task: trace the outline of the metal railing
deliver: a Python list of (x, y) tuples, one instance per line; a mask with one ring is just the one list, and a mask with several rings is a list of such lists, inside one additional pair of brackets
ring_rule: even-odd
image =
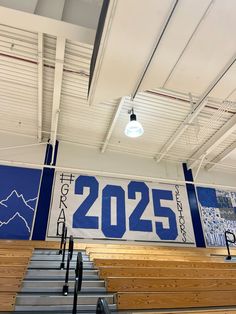
[(98, 298), (96, 310), (96, 314), (110, 314), (111, 312), (109, 308), (108, 304), (105, 298)]
[(66, 249), (67, 235), (67, 228), (65, 225), (63, 232), (63, 236), (62, 251), (62, 258), (60, 266), (60, 269), (65, 269), (65, 253)]
[(81, 290), (83, 275), (83, 264), (82, 253), (80, 252), (78, 252), (76, 265), (75, 274), (75, 283), (74, 290), (73, 307), (72, 314), (76, 314), (77, 310), (77, 302), (78, 294)]
[(69, 239), (69, 243), (67, 259), (67, 264), (65, 278), (65, 283), (64, 283), (62, 292), (64, 296), (68, 295), (69, 289), (69, 285), (68, 283), (69, 279), (70, 263), (72, 259), (73, 255), (74, 245), (74, 240), (72, 234)]
[[(227, 250), (228, 256), (227, 254), (226, 260), (231, 260), (232, 258), (232, 254), (231, 256), (230, 250), (229, 243), (233, 244), (236, 243), (236, 237), (234, 233), (229, 231), (225, 231), (224, 236), (225, 234), (225, 239)], [(232, 239), (231, 239), (228, 237), (229, 235), (232, 236)]]
[[(57, 224), (57, 231), (56, 235), (61, 237), (60, 248), (58, 254), (60, 255), (62, 254), (62, 250), (64, 241), (64, 236), (65, 228), (66, 226), (64, 221), (58, 221)], [(62, 226), (61, 229), (61, 234), (60, 231), (60, 226)]]

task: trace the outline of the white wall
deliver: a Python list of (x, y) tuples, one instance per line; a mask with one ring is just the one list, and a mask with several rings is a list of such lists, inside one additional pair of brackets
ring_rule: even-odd
[[(157, 163), (152, 159), (134, 156), (126, 154), (110, 152), (101, 153), (99, 149), (90, 148), (82, 146), (61, 142), (59, 144), (57, 160), (57, 166), (64, 167), (96, 171), (101, 172), (115, 173), (133, 176), (141, 176), (144, 178), (159, 178), (184, 181), (184, 177), (182, 165), (170, 162), (163, 162)], [(4, 164), (2, 160), (17, 162), (38, 164), (43, 165), (46, 151), (46, 143), (27, 147), (2, 150), (2, 148), (25, 145), (37, 144), (37, 139), (29, 137), (0, 133), (0, 164)], [(215, 185), (230, 186), (236, 190), (236, 174), (229, 171), (224, 171), (218, 169), (207, 171), (204, 168), (199, 171), (196, 182)], [(192, 171), (195, 176), (196, 169)]]
[(57, 161), (57, 166), (83, 169), (100, 171), (104, 172), (119, 173), (128, 175), (159, 178), (173, 179), (180, 180), (184, 180), (182, 165), (178, 165), (174, 163), (165, 163), (167, 162), (158, 163), (151, 159), (138, 157), (126, 154), (110, 152), (101, 153), (99, 149), (94, 149), (76, 145), (60, 142), (59, 145)]
[(43, 144), (26, 147), (18, 148), (5, 149), (3, 148), (28, 145), (33, 144), (37, 144), (37, 139), (29, 137), (8, 134), (6, 133), (0, 133), (0, 164), (4, 164), (3, 160), (17, 162), (40, 164), (43, 164), (44, 162), (46, 148), (46, 144)]
[[(204, 168), (200, 170), (196, 180), (196, 182), (209, 183), (218, 185), (217, 184), (227, 187), (232, 187), (236, 192), (236, 173), (234, 172), (232, 173), (224, 171), (216, 170), (205, 170)], [(193, 176), (195, 172), (196, 171), (193, 171)]]
[[(184, 181), (184, 176), (182, 168), (182, 164), (180, 164), (169, 162), (163, 162), (157, 163), (152, 159), (125, 154), (110, 152), (101, 153), (99, 149), (87, 148), (87, 147), (60, 142), (59, 147), (57, 161), (57, 166), (96, 171), (116, 173), (120, 173), (125, 175), (136, 176), (159, 178)], [(221, 188), (230, 186), (236, 190), (236, 173), (225, 172), (217, 170), (212, 170), (208, 171), (201, 169), (196, 180), (196, 182), (208, 184), (223, 186)], [(192, 172), (194, 177), (196, 170)]]

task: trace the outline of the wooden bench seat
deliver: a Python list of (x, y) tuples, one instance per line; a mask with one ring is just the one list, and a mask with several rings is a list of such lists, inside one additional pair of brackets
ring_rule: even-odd
[(22, 280), (21, 278), (5, 277), (0, 277), (0, 292), (18, 292), (20, 289)]
[(172, 268), (168, 267), (168, 269), (163, 267), (164, 268), (152, 267), (126, 267), (104, 266), (99, 266), (99, 275), (101, 279), (105, 279), (108, 277), (147, 277), (170, 278), (228, 278), (236, 278), (236, 271), (233, 269), (214, 269), (200, 268), (196, 269), (190, 268), (184, 268), (180, 270), (179, 268)]
[(27, 267), (26, 266), (18, 265), (14, 266), (11, 265), (7, 266), (0, 266), (0, 278), (9, 277), (19, 278), (23, 278), (24, 275), (27, 269)]
[[(152, 249), (156, 250), (157, 249), (179, 250), (180, 251), (185, 250), (206, 251), (204, 250), (211, 251), (222, 251), (222, 250), (226, 251), (226, 248), (199, 248), (192, 246), (177, 246), (161, 245), (160, 243), (154, 244), (146, 243), (145, 245), (141, 244), (130, 244), (129, 242), (125, 242), (121, 244), (113, 243), (87, 243), (87, 248), (102, 248), (106, 249), (113, 248), (119, 248), (124, 249), (122, 248), (129, 249), (148, 249), (148, 250)], [(236, 251), (236, 247), (231, 247), (233, 248), (231, 249)]]
[(30, 257), (20, 257), (16, 256), (12, 257), (6, 256), (1, 256), (0, 261), (0, 266), (6, 265), (4, 266), (8, 267), (6, 266), (11, 265), (13, 266), (18, 265), (24, 266), (27, 265), (30, 259)]
[(160, 292), (118, 292), (116, 296), (116, 302), (119, 310), (130, 309), (149, 309), (182, 308), (197, 307), (230, 306), (236, 306), (236, 291), (197, 291), (195, 292), (170, 292), (166, 293)]
[(195, 250), (184, 250), (186, 251), (181, 250), (181, 251), (177, 250), (161, 249), (154, 249), (150, 250), (146, 249), (145, 250), (141, 249), (136, 249), (108, 248), (110, 249), (98, 248), (94, 247), (92, 248), (86, 248), (86, 253), (89, 254), (119, 254), (146, 255), (150, 256), (151, 255), (161, 255), (182, 256), (202, 256), (200, 257), (206, 256), (210, 256), (210, 253), (207, 251), (204, 252)]
[(14, 311), (14, 307), (16, 298), (16, 293), (10, 293), (2, 292), (4, 293), (0, 293), (0, 301), (1, 311)]
[[(86, 249), (91, 251), (92, 249), (96, 250), (98, 249), (102, 249), (104, 253), (105, 252), (113, 249), (118, 250), (129, 250), (150, 251), (162, 251), (177, 252), (181, 253), (182, 252), (186, 253), (187, 252), (192, 252), (206, 255), (213, 254), (217, 254), (226, 256), (227, 252), (226, 248), (204, 248), (188, 247), (184, 247), (160, 246), (159, 244), (153, 245), (139, 245), (137, 244), (131, 245), (127, 243), (121, 244), (113, 244), (89, 243), (91, 244), (86, 244)], [(232, 255), (236, 255), (236, 247), (232, 247), (230, 248)]]
[(149, 292), (172, 292), (179, 291), (177, 292), (198, 291), (213, 291), (236, 291), (236, 279), (230, 279), (232, 278), (224, 279), (217, 279), (179, 278), (154, 278), (156, 277), (147, 278), (121, 277), (107, 277), (106, 280), (106, 287), (109, 292), (138, 292), (142, 291)]
[[(216, 309), (202, 310), (203, 309), (195, 310), (191, 309), (185, 310), (178, 310), (164, 311), (166, 312), (160, 311), (154, 311), (150, 312), (149, 310), (148, 314), (236, 314), (236, 309), (234, 309), (231, 307), (229, 308), (220, 309)], [(140, 314), (140, 312), (131, 311), (133, 312), (131, 312), (129, 311), (130, 314)]]
[[(58, 250), (60, 245), (60, 238), (58, 238), (58, 241), (47, 241), (27, 240), (0, 240), (0, 248), (6, 248), (4, 249), (12, 248), (17, 249), (22, 248), (27, 249), (25, 248), (38, 249), (53, 249)], [(75, 242), (75, 249), (78, 249), (85, 250), (85, 249), (88, 244), (84, 243), (77, 242), (76, 244)]]
[(89, 256), (92, 261), (95, 259), (111, 259), (132, 260), (159, 260), (166, 261), (170, 260), (183, 261), (194, 261), (211, 262), (215, 262), (220, 261), (224, 262), (224, 261), (223, 257), (197, 256), (174, 255), (170, 255), (162, 254), (164, 255), (152, 254), (143, 255), (135, 254), (128, 254), (111, 253), (113, 254), (107, 253), (93, 253), (89, 254)]
[(9, 257), (16, 257), (14, 256), (23, 257), (31, 257), (32, 255), (32, 249), (25, 250), (21, 249), (14, 249), (16, 248), (12, 249), (13, 248), (5, 249), (1, 249), (0, 247), (0, 258), (4, 257), (2, 256)]
[(135, 267), (157, 267), (170, 268), (168, 267), (175, 268), (206, 268), (229, 269), (236, 269), (236, 263), (231, 263), (222, 261), (218, 262), (208, 261), (209, 262), (201, 261), (179, 261), (167, 260), (163, 261), (159, 260), (141, 260), (135, 259), (137, 260), (117, 259), (113, 259), (95, 258), (94, 263), (97, 267), (104, 266)]

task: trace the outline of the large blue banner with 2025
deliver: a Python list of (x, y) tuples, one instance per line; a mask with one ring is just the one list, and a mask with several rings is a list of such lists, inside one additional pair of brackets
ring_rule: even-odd
[(57, 172), (55, 178), (48, 232), (48, 237), (55, 237), (57, 230), (57, 221), (61, 221), (65, 218), (69, 233), (78, 238), (108, 239), (150, 241), (189, 244), (195, 244), (191, 218), (187, 195), (185, 186), (136, 181), (105, 177), (83, 175), (61, 172)]

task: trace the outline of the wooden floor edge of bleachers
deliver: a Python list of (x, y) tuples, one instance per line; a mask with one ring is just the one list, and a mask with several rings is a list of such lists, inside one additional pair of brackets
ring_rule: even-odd
[(191, 309), (182, 309), (162, 311), (160, 310), (159, 312), (158, 310), (154, 311), (147, 311), (143, 312), (135, 311), (130, 311), (127, 313), (132, 314), (136, 314), (145, 313), (145, 312), (149, 314), (236, 314), (236, 308), (232, 308), (216, 309), (198, 309), (200, 310), (193, 309), (189, 308)]
[(3, 312), (10, 312), (14, 311), (15, 307), (16, 295), (16, 293), (12, 292), (14, 293), (4, 292), (0, 292), (0, 303), (1, 307), (0, 309), (0, 313)]
[[(9, 248), (19, 249), (21, 248), (25, 250), (36, 249), (46, 249), (59, 250), (60, 244), (60, 238), (58, 238), (58, 241), (51, 241), (31, 240), (0, 240), (0, 250), (3, 250)], [(74, 246), (75, 249), (80, 250), (85, 250), (87, 244), (78, 242), (75, 241)]]
[(164, 293), (175, 292), (176, 289), (179, 292), (194, 292), (198, 291), (205, 292), (214, 290), (215, 291), (236, 291), (236, 278), (227, 278), (229, 279), (221, 278), (222, 279), (216, 278), (212, 279), (204, 278), (162, 278), (154, 277), (148, 278), (126, 277), (109, 277), (105, 279), (106, 287), (108, 292), (139, 292), (140, 290), (144, 292), (157, 292)]
[(11, 312), (15, 310), (16, 295), (21, 289), (23, 280), (33, 253), (34, 248), (30, 245), (28, 246), (29, 242), (21, 241), (19, 246), (17, 241), (2, 241), (1, 239), (0, 244), (0, 312)]
[(173, 260), (181, 262), (188, 261), (213, 262), (218, 262), (225, 263), (224, 257), (220, 257), (200, 256), (193, 256), (173, 255), (169, 255), (165, 254), (161, 255), (154, 255), (156, 254), (150, 255), (130, 254), (121, 254), (117, 253), (117, 254), (113, 253), (109, 254), (109, 252), (105, 252), (107, 253), (97, 253), (99, 254), (94, 253), (90, 253), (89, 256), (91, 261), (93, 261), (96, 259), (107, 259), (134, 260), (144, 260), (142, 261), (148, 260), (152, 261), (159, 260), (167, 261), (169, 260)]
[(173, 266), (180, 269), (183, 268), (210, 268), (235, 269), (236, 267), (236, 263), (224, 262), (225, 261), (219, 262), (221, 263), (217, 262), (212, 263), (212, 261), (207, 262), (195, 261), (176, 261), (170, 260), (172, 261), (166, 260), (137, 260), (139, 259), (134, 260), (130, 259), (131, 260), (97, 258), (96, 257), (93, 261), (95, 266), (97, 267), (104, 266), (125, 266), (127, 265), (127, 261), (129, 261), (129, 266), (131, 267), (135, 266), (136, 267), (163, 267), (167, 268), (168, 267)]
[[(79, 239), (75, 241), (75, 249), (82, 249), (82, 250), (98, 248), (103, 248), (104, 250), (115, 249), (120, 249), (143, 250), (167, 250), (179, 252), (186, 251), (190, 252), (191, 250), (199, 253), (204, 252), (204, 254), (215, 254), (213, 253), (227, 255), (227, 251), (225, 247), (213, 248), (201, 248), (185, 246), (171, 246), (156, 244), (157, 245), (150, 244), (152, 245), (144, 244), (124, 243), (120, 244), (114, 243), (104, 243), (84, 242), (79, 242)], [(0, 249), (2, 245), (8, 245), (12, 246), (16, 245), (18, 247), (24, 245), (29, 246), (36, 249), (59, 249), (60, 243), (60, 239), (58, 236), (58, 240), (25, 240), (0, 240)], [(232, 255), (236, 255), (236, 247), (231, 249)]]
[(196, 310), (196, 308), (236, 308), (236, 291), (216, 291), (201, 291), (171, 292), (166, 293), (164, 292), (117, 292), (115, 295), (115, 299), (117, 306), (118, 310), (150, 310), (159, 309), (163, 311), (170, 310), (170, 303), (172, 309), (186, 309), (192, 308)]
[(150, 278), (154, 277), (163, 278), (219, 278), (236, 278), (236, 274), (235, 269), (209, 268), (181, 268), (180, 272), (180, 268), (172, 267), (168, 267), (168, 273), (165, 267), (126, 267), (118, 266), (120, 267), (114, 266), (98, 266), (99, 273), (99, 277), (104, 280), (109, 277), (123, 277)]

